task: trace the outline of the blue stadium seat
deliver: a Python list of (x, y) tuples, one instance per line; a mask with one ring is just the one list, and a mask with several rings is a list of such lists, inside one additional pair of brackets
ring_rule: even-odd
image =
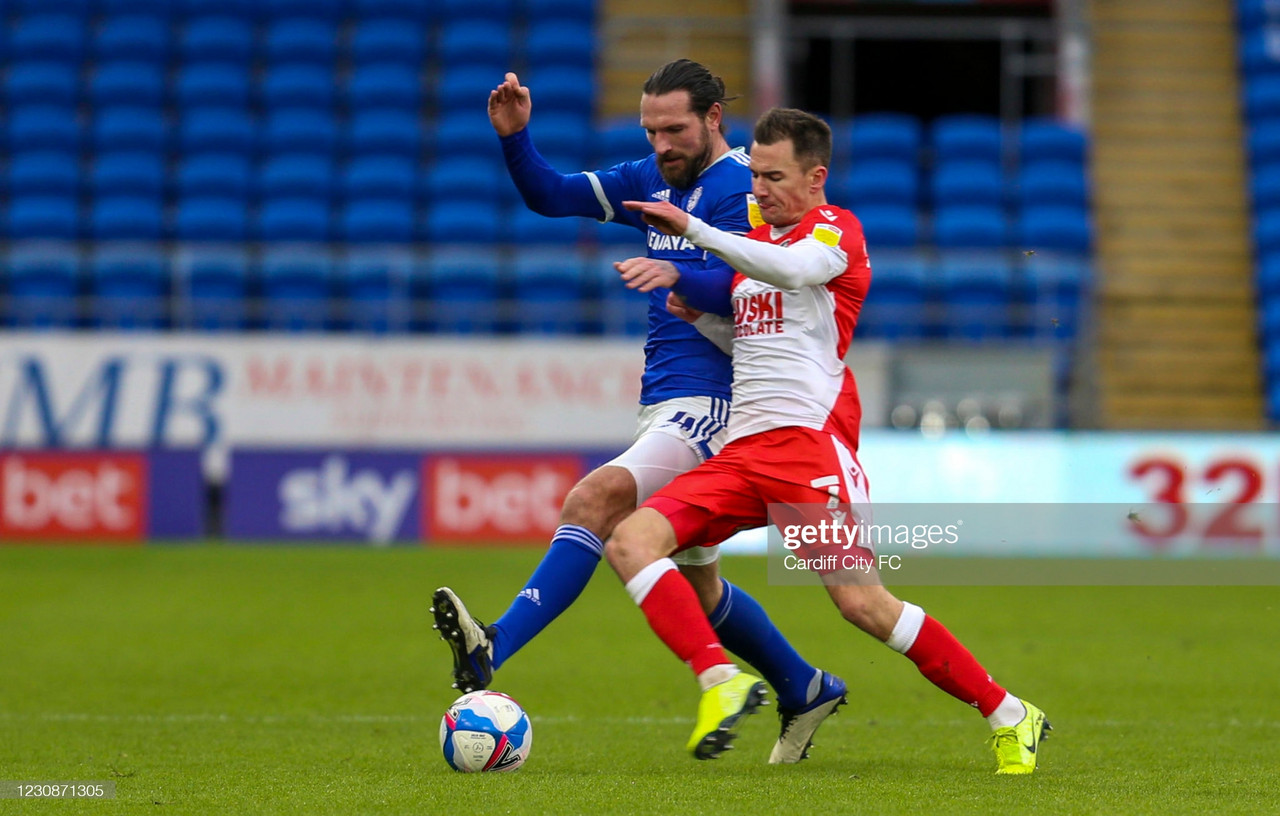
[(1085, 134), (1072, 125), (1049, 118), (1033, 117), (1023, 120), (1019, 135), (1019, 159), (1022, 165), (1045, 161), (1056, 161), (1069, 162), (1083, 166), (1086, 160), (1087, 142)]
[(11, 111), (7, 122), (9, 148), (15, 152), (31, 150), (57, 150), (67, 152), (74, 152), (80, 150), (81, 140), (80, 123), (74, 110), (61, 107), (39, 105), (22, 107)]
[(1251, 119), (1260, 119), (1280, 117), (1280, 74), (1276, 75), (1257, 77), (1248, 82), (1244, 90), (1244, 105), (1247, 116)]
[(89, 265), (89, 280), (91, 297), (91, 324), (97, 328), (120, 330), (151, 330), (163, 328), (167, 321), (167, 288), (168, 274), (163, 251), (153, 245), (115, 246), (108, 244), (98, 247)]
[(931, 142), (934, 152), (934, 160), (939, 163), (966, 160), (985, 161), (1000, 164), (1003, 158), (1001, 129), (999, 121), (995, 116), (972, 114), (952, 114), (938, 117), (931, 126)]
[(855, 333), (856, 337), (894, 340), (923, 338), (930, 332), (928, 304), (929, 295), (927, 263), (918, 252), (887, 250), (874, 253), (872, 260), (872, 280), (866, 302), (860, 313)]
[(76, 195), (80, 182), (79, 157), (75, 154), (53, 151), (31, 151), (11, 155), (6, 170), (6, 185), (9, 196), (52, 195)]
[(237, 108), (193, 108), (186, 113), (181, 122), (180, 131), (180, 141), (182, 149), (187, 152), (233, 152), (252, 153), (256, 146), (256, 129), (254, 120), (244, 110)]
[(337, 271), (344, 296), (342, 302), (345, 312), (345, 324), (353, 331), (378, 334), (403, 330), (409, 326), (411, 307), (409, 288), (413, 267), (413, 253), (406, 247), (358, 247), (350, 247)]
[(1280, 296), (1280, 253), (1273, 253), (1261, 255), (1257, 268), (1257, 290), (1263, 299), (1274, 299)]
[(855, 118), (852, 125), (850, 153), (854, 163), (875, 159), (891, 159), (915, 165), (919, 165), (922, 140), (922, 126), (917, 118), (908, 114), (890, 113), (863, 114)]
[(550, 218), (533, 212), (521, 205), (517, 205), (504, 220), (506, 226), (508, 239), (521, 246), (541, 245), (545, 244), (572, 247), (577, 243), (581, 235), (581, 219), (573, 217)]
[(1280, 300), (1272, 299), (1263, 303), (1260, 317), (1261, 323), (1261, 332), (1263, 340), (1269, 344), (1280, 340)]
[(95, 157), (90, 175), (90, 186), (96, 196), (128, 195), (149, 197), (159, 199), (163, 194), (165, 182), (165, 165), (163, 157), (153, 152), (143, 151), (100, 153)]
[(1250, 82), (1262, 77), (1277, 75), (1280, 71), (1280, 41), (1270, 26), (1245, 32), (1240, 41), (1240, 62), (1245, 79)]
[(941, 252), (939, 259), (939, 277), (943, 306), (945, 333), (954, 339), (981, 340), (1010, 336), (1013, 332), (1010, 309), (1013, 301), (1014, 283), (1014, 268), (1008, 257), (1002, 253), (972, 252)]
[(120, 107), (100, 110), (93, 123), (93, 146), (96, 151), (103, 152), (118, 150), (164, 152), (169, 144), (170, 128), (161, 111), (149, 108)]
[(604, 169), (619, 164), (651, 156), (653, 152), (645, 131), (640, 125), (636, 116), (606, 118), (596, 128), (594, 134), (593, 159), (594, 167)]
[(1280, 119), (1268, 119), (1249, 122), (1248, 144), (1249, 150), (1249, 157), (1254, 166), (1260, 166), (1268, 164), (1280, 164)]
[(968, 160), (942, 163), (936, 165), (931, 181), (931, 196), (935, 207), (940, 208), (961, 205), (980, 205), (1000, 207), (1003, 203), (1004, 193), (1003, 178), (998, 164), (988, 162)]
[(505, 170), (493, 161), (472, 158), (432, 163), (423, 173), (423, 198), (427, 201), (474, 201), (493, 203), (505, 200), (513, 200), (517, 193)]
[(174, 223), (174, 236), (180, 240), (199, 241), (244, 241), (248, 236), (248, 220), (244, 202), (237, 198), (201, 197), (180, 199), (176, 211)]
[(329, 310), (334, 278), (333, 260), (326, 247), (313, 245), (287, 245), (268, 247), (263, 252), (262, 267), (265, 325), (267, 329), (293, 331), (320, 331), (330, 327)]
[(497, 79), (492, 83), (495, 87), (501, 80), (503, 72), (510, 69), (513, 51), (511, 26), (505, 22), (497, 22), (501, 17), (493, 15), (490, 20), (466, 19), (456, 19), (445, 24), (440, 29), (437, 41), (437, 53), (442, 65), (451, 66), (475, 66), (497, 72)]
[(27, 105), (56, 105), (69, 106), (76, 104), (79, 87), (77, 67), (68, 63), (48, 62), (12, 62), (5, 76), (5, 97), (10, 106)]
[(206, 106), (242, 107), (248, 104), (250, 83), (247, 70), (243, 66), (220, 63), (193, 63), (185, 66), (178, 71), (174, 85), (174, 96), (177, 103), (185, 107)]
[(247, 20), (224, 16), (194, 18), (188, 21), (180, 37), (179, 48), (182, 58), (189, 62), (209, 62), (220, 61), (230, 64), (247, 65), (252, 56), (254, 36), (252, 27)]
[(432, 307), (431, 327), (439, 332), (463, 334), (492, 332), (498, 327), (502, 308), (502, 266), (500, 253), (490, 246), (482, 244), (467, 246), (435, 246), (426, 264), (428, 301)]
[(79, 206), (75, 197), (66, 195), (56, 196), (43, 195), (39, 196), (15, 196), (10, 199), (7, 215), (6, 234), (12, 239), (56, 239), (69, 240), (77, 238), (80, 231)]
[[(447, 24), (459, 21), (474, 20), (476, 13), (476, 7), (473, 0), (436, 0), (432, 4), (432, 11), (442, 23)], [(489, 0), (485, 5), (485, 15), (491, 19), (510, 19), (516, 11), (515, 0)]]
[(943, 249), (966, 248), (998, 248), (1007, 246), (1010, 237), (1008, 221), (1000, 208), (995, 206), (969, 205), (955, 205), (936, 209), (934, 223), (934, 238), (937, 245)]
[(352, 0), (353, 10), (356, 17), (360, 19), (385, 18), (398, 18), (420, 22), (429, 18), (432, 11), (432, 0)]
[[(587, 127), (582, 136), (585, 141), (590, 135), (590, 118), (593, 114), (596, 92), (594, 71), (589, 68), (569, 66), (551, 66), (529, 74), (527, 79), (522, 77), (537, 100), (539, 119), (549, 113), (559, 113), (575, 115), (587, 120)], [(532, 126), (537, 127), (539, 123), (536, 119)]]
[(331, 216), (328, 202), (320, 199), (297, 197), (264, 199), (259, 209), (257, 234), (260, 239), (268, 241), (291, 241), (314, 242), (328, 241), (331, 236)]
[(341, 217), (341, 237), (348, 241), (362, 243), (408, 243), (414, 239), (416, 230), (413, 204), (410, 200), (399, 198), (353, 199), (348, 201)]
[(192, 198), (205, 197), (221, 197), (245, 199), (250, 195), (252, 175), (248, 158), (242, 154), (201, 153), (188, 155), (181, 158), (176, 174), (176, 188), (180, 196)]
[(328, 200), (332, 196), (334, 188), (334, 171), (332, 161), (326, 156), (305, 153), (295, 154), (282, 154), (271, 158), (264, 162), (260, 175), (259, 186), (261, 195), (266, 198), (299, 197)]
[(873, 251), (878, 248), (915, 247), (920, 240), (919, 223), (915, 208), (903, 205), (868, 205), (860, 208), (854, 213), (862, 224), (868, 245)]
[(425, 217), (425, 232), (428, 243), (471, 243), (484, 244), (495, 243), (507, 233), (507, 225), (497, 205), (478, 201), (431, 202)]
[(1260, 256), (1270, 254), (1280, 250), (1280, 209), (1268, 209), (1255, 212), (1255, 221), (1253, 229), (1254, 240), (1257, 253)]
[[(564, 172), (575, 172), (586, 168), (585, 159), (589, 152), (592, 129), (591, 122), (587, 115), (547, 109), (529, 122), (529, 131), (539, 152), (554, 166)], [(496, 135), (491, 134), (490, 141), (496, 141)], [(544, 110), (539, 96), (540, 111)]]
[(138, 62), (161, 63), (168, 59), (172, 37), (172, 32), (168, 22), (156, 16), (144, 15), (125, 15), (105, 18), (98, 30), (94, 42), (94, 52), (98, 60), (124, 60)]
[(394, 156), (367, 156), (353, 159), (342, 173), (342, 194), (349, 198), (382, 198), (412, 201), (416, 193), (418, 169), (416, 163), (407, 158)]
[(1037, 252), (1033, 255), (1023, 257), (1023, 265), (1031, 308), (1031, 335), (1036, 338), (1059, 340), (1075, 337), (1080, 321), (1083, 298), (1092, 277), (1090, 264), (1087, 257), (1075, 253)]
[(569, 67), (594, 71), (596, 39), (594, 28), (590, 20), (550, 19), (532, 16), (524, 41), (525, 60), (535, 78), (542, 69), (554, 67)]
[(523, 0), (523, 4), (526, 18), (531, 20), (562, 19), (589, 22), (593, 19), (596, 12), (597, 0)]
[(164, 100), (165, 88), (164, 75), (153, 63), (131, 62), (106, 62), (97, 64), (89, 80), (88, 96), (93, 105), (98, 107), (121, 106), (159, 106)]
[(1090, 252), (1092, 242), (1092, 233), (1087, 210), (1081, 207), (1059, 206), (1037, 206), (1024, 209), (1018, 225), (1019, 248), (1025, 250), (1055, 250), (1084, 253)]
[(1087, 185), (1083, 166), (1072, 162), (1056, 161), (1044, 161), (1022, 166), (1018, 175), (1017, 192), (1020, 205), (1026, 207), (1057, 204), (1080, 207), (1085, 207), (1088, 203)]
[(183, 328), (199, 331), (241, 331), (249, 326), (249, 266), (246, 251), (241, 246), (212, 246), (201, 242), (180, 247), (175, 254), (175, 275), (181, 295), (177, 304), (178, 318), (176, 322)]
[[(612, 264), (619, 257), (602, 253), (590, 270), (594, 272), (596, 288), (599, 294), (600, 330), (607, 335), (641, 337), (647, 334), (650, 294), (625, 288)], [(637, 231), (615, 224), (605, 225), (605, 230), (623, 234), (629, 233), (630, 240), (638, 246), (640, 241)]]
[(51, 244), (42, 241), (32, 244), (16, 244), (10, 251), (5, 264), (8, 268), (7, 314), (4, 324), (23, 329), (60, 329), (71, 328), (76, 324), (79, 310), (77, 295), (80, 288), (80, 262), (78, 250), (74, 243)]
[(273, 21), (267, 26), (263, 41), (263, 47), (266, 58), (273, 63), (305, 63), (316, 64), (332, 70), (338, 37), (338, 29), (333, 22), (313, 19), (287, 18)]
[(295, 107), (329, 108), (334, 104), (334, 74), (331, 66), (308, 64), (285, 64), (276, 66), (267, 71), (259, 87), (264, 106), (268, 110)]
[(45, 14), (41, 13), (17, 19), (10, 28), (6, 51), (10, 59), (25, 60), (47, 60), (73, 64), (81, 61), (85, 48), (84, 18), (68, 14)]
[[(455, 112), (483, 111), (490, 92), (502, 81), (505, 68), (476, 67), (468, 65), (457, 66), (444, 62), (435, 89), (437, 106), (442, 117)], [(531, 93), (536, 94), (537, 90), (531, 87)]]
[(414, 111), (421, 105), (422, 83), (417, 69), (408, 65), (388, 63), (361, 65), (351, 72), (346, 85), (346, 95), (348, 106), (353, 110), (376, 108), (402, 108)]
[(357, 23), (351, 36), (349, 51), (352, 59), (358, 64), (365, 63), (402, 62), (416, 68), (423, 60), (426, 53), (425, 29), (401, 19), (366, 19)]
[(269, 110), (263, 133), (263, 147), (267, 152), (276, 153), (294, 152), (321, 155), (332, 155), (338, 147), (337, 127), (334, 116), (328, 111), (304, 108)]
[(90, 0), (16, 0), (6, 5), (10, 6), (6, 11), (17, 11), (25, 15), (45, 13), (73, 15), (82, 17), (87, 16), (91, 5)]
[(416, 158), (421, 148), (423, 140), (421, 120), (416, 114), (405, 110), (371, 110), (357, 112), (350, 117), (348, 148), (353, 154), (385, 153)]
[(855, 163), (845, 182), (845, 195), (829, 195), (833, 203), (856, 210), (863, 206), (892, 205), (915, 207), (919, 200), (919, 183), (916, 165), (894, 160), (870, 160)]
[(639, 232), (632, 226), (613, 221), (596, 224), (589, 232), (594, 233), (596, 241), (608, 247), (629, 247), (634, 249), (644, 247), (644, 234)]
[(435, 120), (435, 126), (431, 132), (430, 152), (437, 163), (468, 159), (476, 159), (488, 161), (502, 165), (502, 153), (499, 141), (483, 110), (445, 114)]
[(263, 11), (269, 18), (284, 17), (312, 17), (322, 19), (332, 19), (338, 16), (342, 5), (339, 0), (265, 0)]
[(262, 5), (260, 0), (176, 0), (182, 15), (193, 18), (215, 15), (253, 19), (258, 16)]
[(164, 17), (170, 15), (178, 6), (177, 0), (98, 0), (98, 5), (106, 15), (132, 15), (137, 14), (152, 15)]
[(115, 195), (101, 197), (94, 200), (90, 210), (88, 228), (90, 237), (99, 240), (160, 240), (164, 231), (164, 216), (160, 200), (154, 196)]
[(1276, 6), (1274, 0), (1238, 0), (1235, 4), (1237, 13), (1237, 20), (1241, 28), (1246, 31), (1268, 23), (1275, 23), (1280, 22), (1280, 7)]
[(523, 333), (570, 334), (582, 332), (585, 326), (584, 301), (587, 265), (580, 253), (561, 249), (523, 250), (516, 255), (512, 267), (514, 306), (513, 324), (516, 330)]

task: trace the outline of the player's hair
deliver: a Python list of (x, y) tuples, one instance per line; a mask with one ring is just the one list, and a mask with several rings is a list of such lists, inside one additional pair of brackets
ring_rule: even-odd
[(825, 121), (807, 112), (791, 108), (772, 108), (760, 116), (754, 128), (753, 139), (759, 144), (772, 145), (784, 140), (792, 141), (795, 156), (803, 169), (808, 170), (816, 166), (829, 166), (832, 152), (832, 138), (831, 129)]
[[(707, 67), (693, 60), (682, 58), (668, 63), (655, 71), (645, 82), (642, 90), (645, 95), (659, 96), (678, 91), (685, 91), (689, 94), (691, 110), (701, 118), (705, 118), (711, 107), (717, 103), (724, 104), (739, 97), (727, 97), (724, 81), (720, 77), (713, 75)], [(722, 116), (720, 132), (727, 132)]]

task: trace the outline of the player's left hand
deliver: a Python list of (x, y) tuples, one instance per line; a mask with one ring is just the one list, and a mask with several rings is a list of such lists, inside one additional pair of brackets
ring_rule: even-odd
[(672, 262), (643, 257), (636, 257), (613, 263), (627, 287), (646, 294), (659, 287), (671, 288), (679, 280), (680, 274)]
[(687, 305), (683, 298), (675, 292), (669, 292), (666, 303), (666, 307), (669, 313), (692, 324), (705, 313)]
[(645, 223), (668, 235), (681, 236), (688, 227), (688, 214), (666, 201), (623, 201), (623, 206), (627, 209), (641, 213), (642, 219)]

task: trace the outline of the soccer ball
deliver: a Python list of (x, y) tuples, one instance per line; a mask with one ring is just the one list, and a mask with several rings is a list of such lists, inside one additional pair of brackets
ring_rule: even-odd
[(518, 702), (506, 694), (485, 690), (467, 693), (454, 701), (441, 720), (440, 741), (445, 760), (455, 771), (466, 772), (510, 771), (519, 768), (528, 757), (532, 742), (532, 727), (528, 716)]

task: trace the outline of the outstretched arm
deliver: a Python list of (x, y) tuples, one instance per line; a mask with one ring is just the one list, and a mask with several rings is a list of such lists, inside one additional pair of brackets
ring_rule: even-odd
[(681, 236), (721, 258), (745, 276), (785, 289), (795, 289), (805, 286), (826, 283), (842, 271), (844, 264), (837, 251), (818, 242), (805, 240), (787, 247), (778, 246), (720, 230), (666, 202), (627, 201), (623, 203), (628, 209), (640, 212), (644, 221), (664, 233)]

